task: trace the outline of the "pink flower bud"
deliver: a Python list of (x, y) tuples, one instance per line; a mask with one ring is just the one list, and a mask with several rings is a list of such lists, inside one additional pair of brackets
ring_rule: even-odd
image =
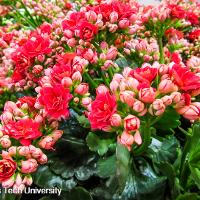
[(24, 156), (28, 156), (30, 154), (30, 150), (28, 146), (21, 146), (17, 148), (18, 150), (19, 155)]
[(73, 81), (77, 81), (81, 82), (82, 80), (82, 76), (80, 72), (78, 71), (77, 71), (72, 75), (72, 79)]
[(110, 88), (113, 94), (114, 93), (117, 91), (117, 90), (119, 86), (119, 83), (117, 81), (113, 80), (113, 82), (112, 80), (110, 84)]
[(124, 18), (125, 19), (120, 20), (119, 23), (119, 27), (123, 29), (129, 28), (128, 27), (130, 24), (129, 20)]
[(134, 111), (139, 113), (143, 111), (144, 111), (145, 107), (145, 104), (142, 102), (138, 100), (134, 102), (133, 107), (132, 107)]
[(137, 116), (132, 115), (128, 115), (128, 116), (124, 118), (124, 127), (126, 131), (134, 131), (138, 130), (140, 126), (140, 122), (139, 118), (135, 117)]
[(107, 52), (106, 56), (106, 60), (114, 60), (116, 57), (118, 53), (118, 51), (116, 47), (111, 47)]
[(54, 130), (51, 135), (51, 137), (52, 137), (54, 141), (56, 141), (61, 138), (63, 134), (63, 130)]
[(25, 186), (26, 185), (31, 186), (33, 182), (33, 180), (31, 176), (25, 176), (22, 182)]
[(133, 135), (129, 134), (127, 131), (123, 131), (122, 135), (119, 137), (118, 138), (119, 143), (120, 143), (128, 148), (129, 152), (131, 150), (131, 146), (134, 142), (134, 138)]
[(128, 87), (132, 90), (132, 89), (137, 91), (137, 88), (139, 84), (139, 81), (137, 79), (130, 77), (128, 77), (126, 82)]
[(172, 100), (171, 96), (165, 95), (167, 96), (162, 97), (161, 99), (163, 102), (165, 106), (171, 105), (172, 104)]
[(96, 93), (99, 94), (103, 94), (110, 91), (109, 90), (105, 85), (101, 85), (97, 87), (99, 88), (96, 89)]
[(181, 96), (182, 96), (180, 92), (173, 92), (170, 96), (172, 99), (173, 103), (177, 103), (181, 101)]
[(155, 114), (155, 116), (159, 116), (163, 114), (165, 110), (165, 105), (164, 105), (162, 100), (161, 99), (157, 99), (150, 105), (149, 109), (149, 113), (154, 116)]
[(162, 64), (161, 66), (160, 64), (159, 73), (161, 75), (163, 75), (168, 73), (169, 71), (169, 66), (164, 64)]
[(155, 88), (149, 87), (151, 88), (144, 88), (140, 89), (139, 94), (139, 99), (144, 102), (147, 103), (152, 103), (155, 99), (156, 95), (156, 91)]
[(191, 104), (192, 105), (182, 107), (182, 108), (177, 109), (177, 112), (187, 119), (192, 120), (196, 120), (200, 118), (200, 102), (195, 102)]
[(123, 75), (126, 79), (127, 78), (130, 76), (130, 72), (132, 71), (132, 68), (128, 67), (125, 67), (123, 71)]
[(18, 173), (15, 181), (16, 186), (20, 186), (22, 183), (22, 178), (20, 174), (21, 173)]
[(90, 61), (93, 60), (94, 54), (93, 50), (92, 49), (88, 49), (84, 52), (83, 56), (86, 60)]
[(8, 150), (8, 152), (11, 157), (15, 155), (16, 155), (17, 149), (17, 147), (15, 146), (11, 146)]
[(2, 115), (1, 116), (1, 120), (3, 124), (6, 124), (13, 119), (13, 117), (12, 113), (8, 111), (4, 111)]
[(64, 31), (64, 36), (70, 39), (74, 36), (73, 32), (70, 30), (68, 29)]
[(39, 62), (44, 62), (45, 58), (45, 56), (43, 55), (38, 55), (37, 58)]
[(110, 22), (113, 23), (117, 22), (118, 18), (118, 13), (116, 11), (112, 11), (114, 12), (111, 12), (110, 17)]
[(80, 84), (76, 87), (75, 92), (76, 93), (80, 95), (84, 95), (88, 93), (89, 87), (87, 83), (82, 83)]
[(43, 117), (40, 115), (36, 115), (34, 121), (38, 123), (42, 123), (43, 121)]
[(43, 68), (43, 66), (39, 65), (35, 65), (32, 70), (33, 73), (36, 74), (40, 74), (42, 72)]
[(122, 92), (120, 92), (120, 100), (124, 103), (125, 103), (130, 107), (132, 107), (135, 100), (134, 95), (135, 97), (135, 93), (131, 91), (127, 90), (126, 90)]
[(61, 80), (61, 84), (66, 88), (69, 88), (73, 83), (71, 78), (67, 77), (65, 77)]
[(18, 109), (16, 104), (15, 103), (11, 101), (7, 101), (4, 106), (4, 111), (8, 111), (12, 113), (14, 112), (14, 110)]
[(94, 11), (90, 10), (89, 11), (85, 13), (87, 20), (91, 22), (95, 22), (97, 19), (97, 15)]
[(8, 135), (4, 135), (4, 136), (0, 138), (0, 144), (1, 144), (3, 148), (9, 148), (11, 146), (11, 142)]
[(22, 194), (24, 189), (25, 189), (25, 185), (23, 184), (22, 184), (18, 186), (15, 184), (13, 186), (13, 193), (16, 194)]
[(7, 180), (2, 182), (2, 187), (4, 188), (8, 188), (12, 187), (15, 181), (14, 180), (13, 176)]
[(114, 73), (113, 80), (114, 80), (118, 82), (118, 83), (122, 82), (120, 81), (124, 79), (124, 77), (120, 74), (116, 73), (115, 75)]
[(29, 159), (25, 161), (23, 161), (21, 162), (22, 166), (21, 167), (21, 172), (27, 174), (32, 173), (36, 171), (38, 166), (37, 161), (34, 159)]
[(122, 120), (120, 115), (118, 114), (113, 114), (110, 119), (111, 126), (117, 127), (122, 125)]
[(42, 155), (38, 160), (39, 163), (42, 164), (43, 164), (47, 163), (48, 159), (46, 155), (44, 154), (42, 154)]
[(109, 27), (109, 31), (112, 33), (116, 32), (118, 28), (118, 25), (116, 24), (109, 24), (108, 27)]
[(136, 132), (134, 136), (134, 142), (139, 145), (143, 144), (142, 143), (142, 139), (139, 131), (136, 131)]
[(82, 104), (85, 108), (86, 107), (91, 104), (92, 100), (90, 97), (86, 97), (82, 98)]
[(54, 146), (55, 142), (52, 137), (48, 136), (46, 136), (40, 140), (38, 144), (41, 148), (49, 150), (53, 149), (53, 144)]
[(172, 81), (168, 79), (165, 79), (161, 81), (158, 87), (159, 92), (163, 94), (165, 94), (177, 91), (178, 89), (178, 88)]
[(31, 156), (36, 159), (40, 158), (43, 154), (42, 150), (39, 148), (33, 148), (31, 151)]
[(68, 46), (73, 47), (75, 46), (77, 42), (75, 38), (72, 38), (68, 40), (67, 43)]

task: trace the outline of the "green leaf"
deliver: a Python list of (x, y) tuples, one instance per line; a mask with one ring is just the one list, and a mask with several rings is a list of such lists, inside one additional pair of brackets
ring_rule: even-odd
[(88, 146), (91, 151), (95, 151), (96, 152), (100, 155), (104, 155), (108, 150), (110, 145), (113, 144), (113, 140), (111, 139), (102, 139), (95, 134), (91, 132), (87, 135), (86, 141)]
[(182, 194), (177, 197), (176, 200), (199, 200), (200, 198), (200, 196), (198, 194), (194, 193), (184, 193), (186, 194)]
[(83, 115), (79, 116), (78, 114), (77, 119), (78, 121), (81, 125), (82, 126), (85, 128), (90, 128), (90, 123), (88, 119)]
[(130, 166), (130, 153), (127, 148), (119, 143), (117, 144), (116, 153), (116, 161), (117, 159), (116, 166), (117, 170), (116, 171), (119, 185), (119, 189), (121, 192), (124, 188), (129, 174)]
[(56, 187), (60, 188), (64, 191), (66, 191), (70, 190), (76, 186), (76, 181), (73, 177), (69, 179), (65, 179), (60, 176), (53, 173), (48, 166), (40, 166), (37, 171), (34, 175), (34, 183), (39, 186), (43, 188), (49, 188)]
[(120, 199), (127, 200), (137, 199), (142, 200), (163, 200), (164, 198), (166, 182), (166, 177), (160, 176), (157, 175), (153, 170), (149, 164), (142, 158), (138, 159), (139, 165), (139, 169), (138, 171), (132, 170), (128, 175), (125, 187), (120, 196), (116, 194), (114, 199), (117, 200), (122, 200)]
[(111, 156), (107, 158), (100, 159), (97, 163), (97, 169), (96, 173), (99, 177), (103, 178), (107, 178), (115, 174), (116, 170), (116, 156), (114, 155), (112, 156)]
[(152, 142), (147, 151), (147, 153), (148, 157), (152, 158), (153, 162), (160, 163), (160, 162), (164, 162), (173, 163), (176, 159), (178, 156), (178, 150), (180, 147), (178, 140), (173, 136), (170, 136), (166, 138), (161, 138), (155, 139), (157, 138), (152, 138)]
[(180, 116), (173, 108), (169, 107), (164, 113), (161, 118), (155, 125), (155, 127), (159, 129), (167, 131), (165, 130), (168, 130), (173, 129), (177, 127), (181, 124), (179, 120), (180, 118)]

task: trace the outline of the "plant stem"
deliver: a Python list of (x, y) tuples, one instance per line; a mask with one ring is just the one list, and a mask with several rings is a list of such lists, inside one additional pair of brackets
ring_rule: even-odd
[(162, 36), (159, 36), (158, 38), (159, 48), (160, 56), (160, 60), (159, 60), (161, 64), (164, 64), (164, 54), (163, 47), (163, 43), (162, 38), (163, 40)]
[(133, 152), (135, 156), (139, 156), (140, 155), (147, 150), (149, 146), (151, 143), (151, 135), (150, 122), (147, 122), (144, 128), (143, 133), (144, 138), (143, 136), (143, 142), (141, 146)]
[(113, 72), (111, 68), (108, 69), (108, 73), (110, 80), (111, 82), (113, 77)]
[(89, 75), (86, 71), (83, 75), (85, 79), (89, 82), (93, 89), (94, 89), (98, 86), (97, 85), (93, 80), (90, 75)]

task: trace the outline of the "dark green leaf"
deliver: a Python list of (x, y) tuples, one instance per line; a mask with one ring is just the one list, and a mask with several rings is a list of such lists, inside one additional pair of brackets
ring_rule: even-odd
[(169, 130), (173, 128), (173, 129), (179, 126), (180, 124), (180, 120), (179, 122), (180, 116), (173, 108), (169, 107), (165, 112), (161, 118), (155, 125), (156, 128), (163, 130)]
[(117, 145), (116, 152), (116, 170), (119, 186), (120, 191), (122, 191), (124, 188), (129, 174), (130, 166), (130, 153), (126, 147), (118, 143)]
[(97, 170), (96, 174), (100, 177), (102, 178), (106, 178), (111, 176), (115, 174), (116, 172), (116, 156), (114, 155), (112, 156), (111, 156), (107, 158), (100, 159), (97, 163)]
[(200, 198), (200, 196), (198, 194), (194, 193), (184, 193), (186, 194), (182, 194), (177, 197), (176, 200), (199, 200)]
[(104, 155), (108, 150), (110, 145), (113, 144), (113, 140), (111, 139), (102, 139), (95, 134), (91, 132), (87, 135), (86, 141), (88, 146), (91, 151), (95, 151), (96, 152), (100, 155)]

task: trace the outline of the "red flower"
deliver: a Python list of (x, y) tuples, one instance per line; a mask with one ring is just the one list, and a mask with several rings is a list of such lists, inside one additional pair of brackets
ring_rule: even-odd
[(139, 81), (145, 83), (147, 83), (147, 85), (150, 85), (153, 80), (155, 79), (158, 72), (157, 68), (146, 67), (144, 68), (139, 68), (135, 69), (130, 72), (130, 75), (137, 79)]
[(165, 32), (165, 35), (170, 38), (170, 37), (174, 37), (172, 36), (176, 35), (178, 39), (182, 39), (184, 35), (182, 31), (179, 31), (173, 28), (169, 28), (171, 29), (167, 29)]
[(200, 24), (199, 23), (199, 18), (197, 14), (196, 16), (196, 14), (192, 12), (188, 12), (187, 14), (187, 18), (190, 23), (191, 21), (191, 24), (196, 25)]
[(7, 180), (15, 173), (16, 169), (16, 164), (13, 160), (9, 159), (2, 159), (4, 160), (0, 160), (0, 182), (6, 181)]
[(31, 96), (25, 96), (23, 97), (18, 99), (17, 104), (18, 107), (20, 107), (24, 104), (27, 104), (30, 111), (31, 110), (35, 110), (35, 107), (34, 107), (36, 100), (36, 98)]
[(83, 21), (85, 22), (81, 22), (79, 25), (79, 37), (84, 40), (89, 41), (94, 38), (95, 35), (97, 34), (98, 30), (97, 26), (87, 22), (88, 21)]
[(77, 27), (78, 23), (79, 23), (87, 18), (85, 18), (85, 13), (83, 12), (74, 12), (70, 15), (70, 19), (64, 20), (62, 22), (62, 26), (63, 30), (67, 30), (68, 29), (72, 31), (74, 31)]
[(76, 53), (66, 53), (62, 55), (57, 55), (57, 62), (61, 64), (64, 64), (71, 65), (73, 60), (76, 55)]
[(13, 60), (15, 64), (15, 68), (13, 73), (12, 76), (12, 80), (15, 82), (17, 82), (21, 80), (26, 78), (26, 74), (28, 69), (31, 65), (33, 61), (32, 59), (31, 59), (21, 52), (21, 48), (20, 48), (16, 50), (17, 51), (12, 54), (12, 60)]
[(55, 119), (59, 119), (62, 117), (68, 117), (69, 115), (68, 104), (72, 96), (69, 92), (69, 90), (64, 88), (62, 85), (56, 85), (52, 87), (43, 87), (40, 91), (40, 95), (38, 99), (38, 102), (43, 106), (45, 110), (48, 115)]
[(64, 65), (58, 64), (54, 66), (51, 72), (50, 77), (53, 83), (56, 84), (60, 84), (63, 78), (66, 77), (70, 77), (71, 73), (71, 67), (67, 65)]
[(37, 37), (34, 37), (30, 39), (23, 45), (22, 49), (22, 53), (28, 57), (35, 57), (39, 55), (42, 55), (51, 53), (52, 49), (50, 47), (49, 49), (50, 42), (48, 38), (44, 38), (40, 36), (35, 36)]
[(175, 4), (173, 5), (169, 5), (170, 10), (171, 8), (171, 13), (172, 17), (176, 18), (181, 19), (185, 18), (186, 13), (185, 10), (180, 6)]
[(195, 75), (194, 73), (190, 71), (186, 68), (184, 68), (177, 64), (174, 64), (171, 71), (171, 76), (176, 84), (180, 87), (180, 89), (186, 92), (192, 92), (192, 91), (197, 89), (200, 88), (200, 77)]
[(192, 40), (198, 39), (200, 36), (200, 29), (197, 29), (193, 31), (189, 33), (189, 34), (188, 38)]
[(36, 139), (42, 135), (42, 134), (39, 130), (40, 124), (36, 122), (35, 122), (31, 119), (22, 119), (16, 122), (14, 121), (12, 121), (5, 126), (4, 125), (3, 132), (5, 135), (9, 135), (11, 138), (15, 138), (15, 139), (19, 140), (22, 145), (26, 146), (30, 145), (32, 140)]
[(112, 115), (116, 112), (117, 106), (115, 97), (110, 94), (109, 91), (103, 91), (101, 92), (97, 92), (97, 94), (96, 98), (92, 103), (91, 107), (91, 111), (88, 118), (91, 124), (91, 128), (93, 129), (97, 129), (106, 130), (110, 125), (110, 119)]

